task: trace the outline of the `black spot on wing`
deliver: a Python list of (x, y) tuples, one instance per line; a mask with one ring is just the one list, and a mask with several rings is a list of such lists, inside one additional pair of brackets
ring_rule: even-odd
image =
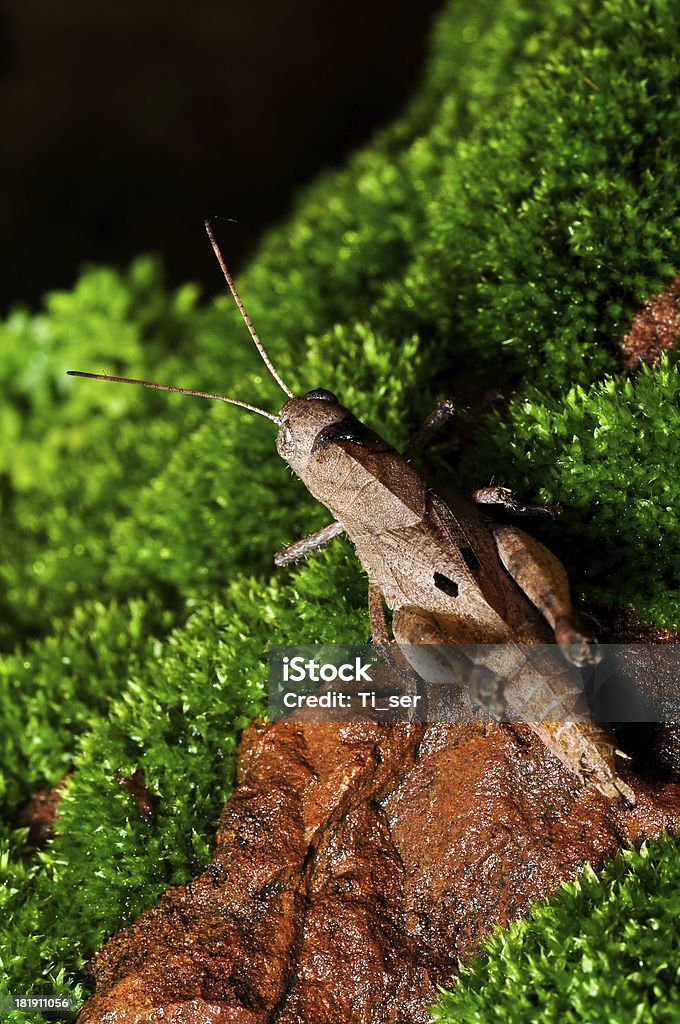
[(452, 597), (457, 597), (459, 592), (458, 584), (443, 574), (435, 571), (434, 576), (434, 582), (436, 587), (443, 592)]
[(477, 572), (480, 568), (480, 563), (472, 548), (468, 546), (465, 546), (460, 548), (461, 555), (466, 565), (471, 572)]

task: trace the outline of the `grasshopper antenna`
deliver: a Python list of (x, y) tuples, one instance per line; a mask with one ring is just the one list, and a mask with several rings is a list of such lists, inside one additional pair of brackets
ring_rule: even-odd
[(204, 224), (207, 234), (232, 295), (260, 355), (272, 376), (289, 398), (295, 397), (293, 393), (284, 382), (274, 367), (261, 341), (258, 336), (246, 311), (224, 259), (214, 234), (211, 219), (205, 219)]
[(106, 381), (138, 385), (153, 389), (180, 393), (210, 399), (219, 400), (245, 409), (260, 415), (280, 425), (280, 418), (266, 411), (247, 403), (216, 394), (174, 386), (166, 385), (148, 381), (80, 371), (68, 370), (68, 375)]

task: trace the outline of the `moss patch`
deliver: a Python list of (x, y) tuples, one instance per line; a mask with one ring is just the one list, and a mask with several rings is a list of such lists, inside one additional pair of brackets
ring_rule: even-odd
[(433, 1015), (434, 1021), (454, 1024), (518, 1024), (522, 1022), (585, 1022), (597, 1024), (618, 1020), (640, 1023), (676, 1021), (680, 990), (677, 967), (679, 947), (677, 926), (680, 898), (677, 882), (680, 858), (677, 844), (668, 837), (649, 847), (646, 843), (638, 850), (626, 850), (598, 876), (588, 867), (575, 882), (565, 884), (557, 897), (535, 908), (527, 919), (497, 933), (484, 945), (487, 956), (462, 969), (459, 986), (452, 992), (444, 994)]

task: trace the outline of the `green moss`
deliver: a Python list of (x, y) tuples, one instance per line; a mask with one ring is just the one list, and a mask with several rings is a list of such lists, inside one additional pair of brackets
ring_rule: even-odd
[(677, 880), (680, 867), (680, 849), (669, 837), (622, 853), (597, 876), (588, 866), (575, 881), (565, 884), (555, 898), (534, 908), (528, 918), (494, 934), (485, 944), (485, 956), (462, 968), (458, 986), (443, 997), (433, 1013), (433, 1021), (455, 1024), (518, 1024), (580, 1022), (609, 1024), (612, 1020), (640, 1023), (677, 1021), (680, 992), (677, 921), (680, 903)]
[(507, 419), (491, 421), (475, 449), (474, 459), (466, 458), (460, 474), (468, 484), (495, 476), (496, 482), (512, 483), (520, 492), (538, 503), (563, 503), (561, 520), (544, 531), (551, 546), (569, 563), (572, 586), (595, 601), (633, 605), (642, 617), (672, 629), (680, 629), (680, 558), (674, 539), (678, 534), (679, 489), (676, 474), (668, 469), (677, 464), (680, 429), (680, 379), (676, 363), (663, 359), (657, 367), (645, 368), (632, 380), (622, 375), (609, 376), (586, 389), (576, 385), (555, 398), (530, 388), (512, 403)]
[[(460, 489), (501, 479), (530, 499), (563, 502), (566, 512), (551, 537), (579, 591), (602, 601), (630, 601), (654, 622), (680, 626), (674, 537), (680, 485), (668, 467), (677, 463), (677, 368), (670, 361), (629, 381), (618, 372), (617, 345), (637, 305), (672, 276), (680, 206), (677, 11), (669, 2), (458, 0), (441, 15), (424, 84), (403, 117), (339, 172), (328, 175), (301, 194), (289, 222), (269, 234), (238, 286), (281, 374), (295, 390), (332, 386), (350, 407), (399, 445), (462, 372), (517, 394), (506, 415), (481, 422), (460, 463), (438, 463)], [(343, 540), (298, 571), (271, 575), (273, 551), (328, 519), (276, 456), (271, 425), (220, 404), (67, 378), (65, 369), (104, 371), (211, 389), (276, 409), (283, 398), (267, 376), (228, 297), (204, 308), (191, 285), (168, 295), (158, 265), (142, 258), (127, 273), (89, 269), (71, 293), (53, 294), (37, 316), (19, 311), (0, 326), (3, 449), (0, 453), (2, 664), (1, 798), (8, 823), (31, 792), (72, 769), (56, 839), (38, 858), (27, 860), (23, 836), (6, 827), (4, 983), (8, 991), (82, 984), (84, 963), (104, 936), (118, 929), (170, 883), (187, 878), (206, 863), (220, 805), (231, 786), (238, 729), (262, 708), (265, 651), (271, 641), (366, 640), (365, 579)], [(144, 823), (112, 773), (142, 768), (159, 813), (154, 826)], [(632, 858), (616, 893), (625, 915), (628, 886), (657, 899), (667, 882)], [(576, 936), (586, 906), (567, 902), (555, 911), (565, 932)], [(494, 1005), (496, 991), (480, 980), (479, 997)], [(547, 964), (535, 991), (555, 987)], [(670, 853), (662, 843), (654, 855), (662, 866)]]
[[(21, 833), (15, 833), (6, 859), (3, 905), (7, 927), (0, 959), (6, 974), (0, 993), (25, 991), (32, 983), (39, 992), (62, 971), (67, 979), (82, 976), (85, 961), (105, 938), (130, 921), (170, 885), (183, 882), (207, 866), (220, 810), (232, 787), (236, 737), (249, 721), (266, 710), (266, 652), (262, 636), (283, 644), (294, 632), (302, 642), (314, 642), (327, 628), (335, 635), (355, 635), (362, 627), (359, 594), (361, 582), (349, 544), (343, 544), (303, 568), (283, 585), (244, 578), (226, 588), (225, 600), (206, 602), (162, 643), (150, 637), (143, 655), (120, 645), (117, 693), (98, 692), (97, 703), (108, 707), (75, 742), (68, 726), (85, 729), (77, 700), (63, 703), (74, 710), (66, 718), (56, 698), (40, 723), (41, 749), (27, 752), (36, 723), (28, 721), (29, 732), (19, 739), (18, 756), (54, 779), (67, 767), (75, 769), (66, 784), (54, 840), (29, 869)], [(104, 628), (120, 629), (120, 609), (94, 608), (90, 621), (92, 650), (81, 653), (70, 647), (67, 632), (62, 647), (74, 654), (67, 671), (71, 693), (79, 694), (112, 669), (102, 654)], [(157, 815), (152, 825), (141, 818), (131, 796), (116, 782), (115, 773), (129, 778), (140, 766)], [(46, 640), (36, 646), (28, 671), (43, 669), (37, 685), (49, 689), (47, 672), (54, 645)], [(329, 572), (344, 585), (339, 599), (326, 587)], [(131, 620), (139, 624), (151, 610), (140, 604), (132, 609)], [(305, 609), (298, 605), (299, 590), (305, 593)]]
[(98, 716), (105, 716), (111, 696), (119, 693), (122, 681), (134, 667), (151, 656), (154, 646), (153, 633), (167, 629), (173, 618), (160, 607), (158, 599), (152, 596), (145, 601), (136, 600), (122, 606), (93, 603), (78, 607), (71, 618), (61, 623), (54, 623), (54, 634), (28, 649), (0, 660), (0, 719), (2, 726), (1, 743), (3, 772), (0, 776), (0, 805), (9, 815), (38, 789), (56, 784), (71, 767), (79, 737)]

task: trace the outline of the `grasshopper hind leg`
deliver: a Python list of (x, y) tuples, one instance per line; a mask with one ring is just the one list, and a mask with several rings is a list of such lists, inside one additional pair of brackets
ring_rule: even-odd
[[(393, 620), (394, 636), (405, 657), (428, 685), (429, 704), (440, 708), (439, 717), (468, 720), (483, 711), (483, 718), (502, 719), (506, 709), (503, 682), (495, 673), (471, 660), (432, 619), (419, 609), (408, 607), (396, 610)], [(450, 703), (450, 715), (445, 709)]]
[(616, 745), (612, 735), (596, 723), (553, 722), (532, 724), (532, 728), (550, 751), (568, 767), (578, 775), (583, 783), (593, 785), (605, 798), (618, 800), (625, 809), (632, 809), (636, 804), (635, 791), (619, 776), (616, 764)]
[(517, 528), (508, 526), (497, 526), (492, 531), (501, 562), (511, 577), (549, 624), (565, 658), (577, 668), (600, 661), (595, 640), (581, 631), (575, 621), (566, 573), (560, 561), (540, 542)]

